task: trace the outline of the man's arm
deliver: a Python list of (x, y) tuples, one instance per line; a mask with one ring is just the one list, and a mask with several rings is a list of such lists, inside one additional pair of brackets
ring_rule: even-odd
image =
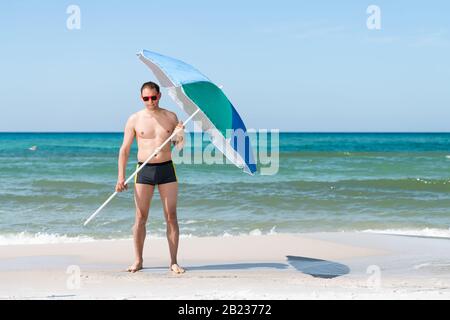
[(184, 126), (182, 122), (178, 120), (177, 116), (175, 113), (171, 113), (174, 120), (175, 128), (174, 130), (176, 130), (180, 129), (177, 134), (173, 137), (172, 141), (175, 146), (178, 150), (181, 150), (183, 148), (184, 144)]
[(127, 188), (127, 185), (124, 184), (125, 180), (126, 170), (126, 165), (129, 157), (130, 151), (135, 135), (135, 131), (134, 129), (135, 125), (135, 121), (136, 115), (134, 114), (129, 117), (129, 118), (126, 124), (124, 132), (124, 137), (122, 145), (119, 152), (118, 167), (118, 176), (116, 188), (116, 191), (120, 192)]

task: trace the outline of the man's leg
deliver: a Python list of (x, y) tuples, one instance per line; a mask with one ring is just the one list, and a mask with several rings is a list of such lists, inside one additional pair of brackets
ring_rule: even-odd
[(151, 185), (135, 183), (135, 191), (134, 196), (135, 200), (136, 212), (135, 223), (133, 227), (133, 232), (135, 252), (135, 263), (128, 268), (128, 271), (135, 272), (142, 269), (143, 263), (143, 253), (144, 243), (146, 235), (146, 224), (149, 212), (150, 205), (151, 201), (154, 191), (154, 186)]
[(177, 255), (179, 239), (179, 228), (177, 218), (177, 214), (176, 210), (177, 204), (178, 186), (178, 182), (172, 182), (159, 185), (158, 184), (158, 188), (160, 195), (164, 211), (165, 218), (167, 226), (166, 232), (169, 245), (171, 263), (170, 261), (170, 270), (176, 273), (183, 273), (184, 269), (178, 266), (177, 259)]

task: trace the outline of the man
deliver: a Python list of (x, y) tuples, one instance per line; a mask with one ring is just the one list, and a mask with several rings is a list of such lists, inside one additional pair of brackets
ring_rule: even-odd
[[(135, 177), (135, 184), (134, 195), (136, 210), (135, 222), (133, 231), (136, 261), (127, 270), (133, 273), (143, 268), (143, 251), (146, 234), (146, 223), (155, 186), (157, 186), (162, 202), (167, 228), (166, 234), (168, 240), (171, 259), (169, 269), (176, 274), (185, 272), (177, 263), (177, 254), (179, 238), (179, 229), (176, 212), (178, 189), (178, 184), (174, 165), (171, 158), (171, 147), (169, 142), (161, 150), (158, 154), (153, 157)], [(123, 143), (120, 149), (118, 163), (118, 178), (115, 190), (120, 193), (129, 187), (125, 184), (126, 176), (126, 166), (132, 144), (135, 136), (137, 141), (138, 149), (136, 169), (177, 129), (181, 130), (172, 141), (178, 149), (182, 148), (184, 140), (183, 123), (178, 121), (176, 114), (160, 107), (159, 103), (161, 96), (159, 86), (151, 81), (142, 85), (140, 94), (146, 108), (131, 115), (126, 123)]]

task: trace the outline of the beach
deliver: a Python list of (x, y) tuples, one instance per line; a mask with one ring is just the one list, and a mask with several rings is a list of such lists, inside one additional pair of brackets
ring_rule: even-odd
[(180, 239), (179, 263), (186, 268), (186, 273), (179, 275), (168, 272), (168, 242), (163, 238), (147, 238), (144, 255), (144, 269), (134, 274), (124, 271), (133, 260), (133, 245), (131, 240), (103, 240), (69, 243), (14, 245), (0, 246), (0, 299), (7, 299), (450, 299), (450, 240), (443, 238), (432, 238), (363, 233), (307, 233), (303, 234), (284, 234), (212, 237), (188, 237)]
[[(174, 150), (173, 157), (179, 179), (179, 190), (177, 212), (180, 231), (179, 263), (187, 269), (184, 275), (172, 275), (168, 269), (169, 257), (164, 216), (158, 191), (154, 195), (148, 220), (143, 271), (133, 274), (124, 271), (134, 260), (132, 233), (135, 212), (133, 186), (115, 197), (88, 226), (82, 224), (113, 191), (117, 176), (117, 155), (123, 133), (1, 133), (0, 138), (0, 178), (3, 182), (0, 186), (0, 299), (410, 299), (449, 299), (450, 255), (450, 179), (450, 134), (280, 133), (278, 145), (271, 145), (272, 159), (279, 167), (274, 175), (247, 175), (231, 164), (185, 163)], [(204, 157), (209, 141), (199, 133), (187, 134), (185, 150), (194, 157)], [(128, 164), (128, 175), (133, 171), (136, 149), (134, 145)], [(253, 136), (255, 146), (261, 147), (261, 137)], [(204, 138), (200, 144), (193, 141)], [(260, 152), (254, 151), (260, 161)]]
[[(450, 166), (449, 21), (450, 2), (441, 1), (434, 5), (395, 1), (366, 4), (354, 1), (252, 3), (248, 1), (162, 1), (104, 2), (4, 1), (0, 3), (2, 29), (0, 119), (0, 300), (61, 300), (166, 300), (155, 303), (164, 310), (168, 300), (187, 307), (178, 316), (200, 316), (179, 300), (200, 300), (199, 304), (224, 304), (222, 300), (407, 300), (450, 300)], [(297, 303), (284, 303), (294, 305), (290, 316), (300, 316), (306, 313)]]

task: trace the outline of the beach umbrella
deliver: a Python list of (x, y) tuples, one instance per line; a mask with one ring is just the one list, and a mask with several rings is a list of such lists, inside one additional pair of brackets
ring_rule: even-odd
[[(233, 105), (220, 88), (194, 67), (180, 60), (147, 50), (143, 50), (137, 53), (138, 58), (150, 68), (162, 87), (167, 88), (169, 95), (189, 116), (185, 121), (184, 125), (193, 120), (200, 125), (202, 130), (208, 134), (214, 146), (224, 154), (228, 160), (245, 172), (252, 175), (256, 172), (256, 164), (245, 124)], [(154, 151), (142, 165), (138, 167), (135, 171), (124, 183), (128, 183), (142, 168), (152, 158), (177, 134), (176, 130), (163, 144)], [(84, 225), (89, 223), (118, 192), (114, 192), (86, 221)]]
[[(138, 53), (138, 58), (150, 68), (158, 80), (162, 87), (166, 87), (171, 98), (189, 115), (199, 112), (192, 119), (201, 125), (201, 129), (208, 133), (214, 145), (231, 161), (247, 173), (253, 174), (257, 171), (245, 124), (233, 105), (220, 88), (194, 67), (182, 61), (150, 51), (144, 50)], [(230, 134), (227, 135), (227, 129)]]

